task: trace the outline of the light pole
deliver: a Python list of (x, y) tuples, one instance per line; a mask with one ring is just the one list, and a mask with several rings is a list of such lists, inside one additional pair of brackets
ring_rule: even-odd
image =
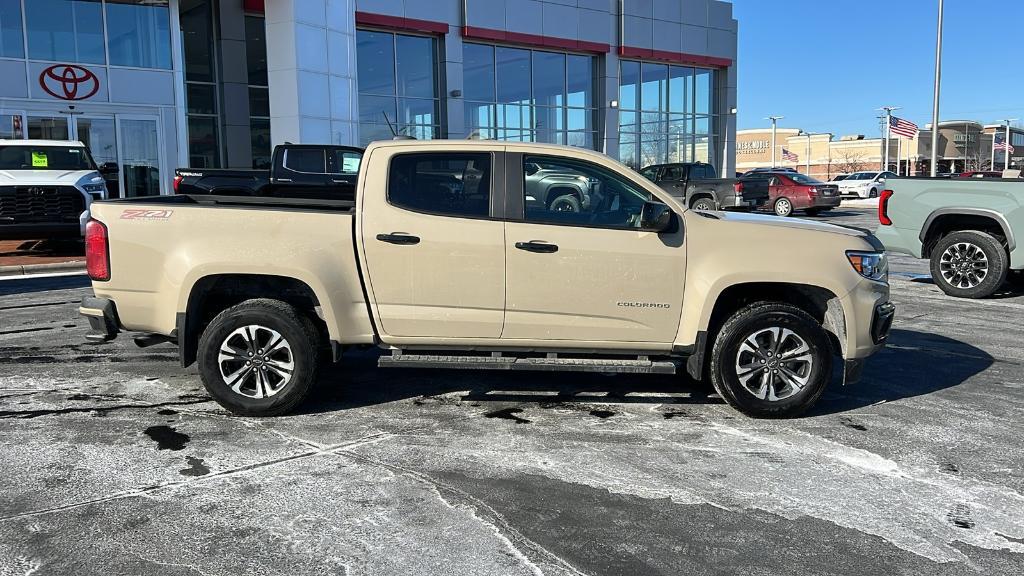
[(938, 153), (937, 149), (938, 141), (938, 131), (941, 73), (941, 59), (942, 43), (943, 21), (943, 10), (944, 0), (938, 0), (938, 11), (937, 34), (935, 61), (932, 125), (931, 142), (930, 176), (934, 178), (937, 174), (937, 163)]
[[(1011, 123), (1019, 119), (1014, 118), (1012, 119), (1005, 119), (1000, 121), (1005, 123), (1006, 129), (1004, 140), (1004, 171), (1009, 169), (1010, 151), (1009, 152), (1010, 140), (1010, 133)], [(994, 153), (993, 155), (993, 165), (994, 163)], [(994, 143), (994, 136), (993, 141)]]
[(883, 164), (882, 171), (888, 171), (889, 159), (890, 132), (892, 112), (900, 107), (884, 106), (877, 110), (886, 112), (885, 119), (884, 148), (883, 159)]
[(801, 135), (805, 136), (807, 139), (805, 151), (805, 174), (809, 176), (810, 174), (810, 169), (811, 161), (810, 163), (811, 151), (811, 137), (817, 135), (828, 134), (826, 133), (815, 133), (805, 132), (801, 131)]
[(771, 167), (776, 168), (776, 135), (777, 121), (783, 119), (785, 116), (768, 116), (766, 119), (771, 121), (771, 143), (772, 147), (771, 152)]

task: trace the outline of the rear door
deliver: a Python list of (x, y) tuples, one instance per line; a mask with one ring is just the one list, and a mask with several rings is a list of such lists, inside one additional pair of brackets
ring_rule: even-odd
[(300, 198), (324, 198), (328, 187), (329, 180), (327, 172), (327, 151), (322, 147), (289, 146), (280, 154), (275, 157), (275, 163), (272, 169), (272, 190), (271, 195), (279, 197)]
[(358, 175), (363, 153), (362, 149), (350, 147), (332, 147), (327, 150), (329, 184), (325, 196), (331, 199), (353, 200), (355, 195), (355, 187), (358, 179)]
[(505, 300), (504, 225), (500, 218), (503, 205), (504, 174), (501, 147), (491, 149), (453, 144), (442, 152), (431, 147), (387, 146), (374, 149), (372, 158), (364, 159), (364, 180), (383, 187), (362, 190), (359, 232), (362, 250), (362, 263), (382, 338), (387, 343), (415, 343), (417, 337), (444, 338), (499, 338), (502, 328)]
[[(528, 152), (507, 154), (508, 176), (505, 243), (507, 300), (502, 340), (560, 342), (568, 346), (587, 346), (591, 343), (634, 343), (658, 348), (669, 347), (674, 340), (680, 317), (686, 257), (681, 222), (674, 231), (661, 234), (637, 230), (640, 207), (652, 197), (647, 190), (624, 174), (587, 161), (553, 156), (533, 155)], [(552, 172), (560, 172), (588, 182), (591, 201), (578, 212), (557, 211), (525, 201), (523, 165), (532, 162)]]
[(755, 197), (766, 197), (772, 200), (775, 198), (771, 193), (769, 181), (770, 175), (766, 173), (752, 173), (741, 178), (744, 188), (745, 197), (747, 189), (753, 192), (748, 196)]

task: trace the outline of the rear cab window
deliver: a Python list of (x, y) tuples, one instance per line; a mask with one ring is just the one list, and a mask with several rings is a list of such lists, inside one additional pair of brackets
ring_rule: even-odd
[(395, 155), (390, 161), (387, 194), (387, 201), (394, 206), (411, 211), (444, 216), (472, 218), (488, 218), (490, 210), (492, 157), (490, 153), (460, 152), (445, 153), (408, 153)]

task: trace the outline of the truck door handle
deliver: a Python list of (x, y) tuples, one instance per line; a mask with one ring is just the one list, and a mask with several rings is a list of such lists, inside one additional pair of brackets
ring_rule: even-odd
[(540, 241), (532, 241), (528, 242), (515, 242), (515, 248), (522, 250), (539, 253), (553, 253), (558, 251), (558, 245), (550, 244)]
[(376, 237), (377, 240), (389, 243), (401, 245), (412, 245), (417, 244), (421, 241), (419, 237), (403, 233), (393, 233), (391, 234), (378, 234)]
[(289, 178), (278, 178), (277, 181), (280, 182), (293, 182), (293, 180)]

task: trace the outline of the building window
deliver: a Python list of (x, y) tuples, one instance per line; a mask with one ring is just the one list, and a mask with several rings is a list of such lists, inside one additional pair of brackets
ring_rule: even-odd
[(464, 96), (466, 103), (466, 127), (469, 132), (483, 138), (514, 141), (531, 141), (565, 144), (593, 149), (596, 138), (594, 97), (595, 58), (589, 56), (467, 43), (463, 45), (464, 55)]
[(120, 66), (171, 69), (171, 57), (168, 0), (107, 0), (105, 4), (106, 16), (108, 50), (110, 57), (110, 64)]
[(636, 169), (658, 162), (713, 162), (712, 89), (712, 70), (655, 63), (622, 60), (620, 65), (619, 118), (620, 147), (619, 160)]
[(271, 165), (271, 156), (270, 113), (265, 33), (265, 20), (262, 16), (247, 15), (245, 19), (247, 63), (248, 69), (248, 83), (252, 161), (252, 168), (269, 169)]
[(180, 21), (185, 69), (186, 93), (188, 124), (189, 166), (196, 168), (217, 168), (221, 167), (220, 131), (217, 78), (215, 65), (212, 24), (212, 12), (209, 0), (184, 0), (181, 4)]
[(0, 57), (17, 58), (24, 58), (24, 51), (22, 27), (21, 0), (0, 0)]
[(441, 136), (440, 105), (437, 66), (437, 42), (434, 38), (359, 29), (357, 33), (357, 45), (360, 142), (364, 145), (370, 141), (393, 138), (387, 122), (392, 123), (398, 133), (421, 139), (433, 139)]
[(42, 60), (99, 64), (105, 63), (102, 7), (100, 2), (88, 0), (32, 0), (25, 3), (29, 58)]

